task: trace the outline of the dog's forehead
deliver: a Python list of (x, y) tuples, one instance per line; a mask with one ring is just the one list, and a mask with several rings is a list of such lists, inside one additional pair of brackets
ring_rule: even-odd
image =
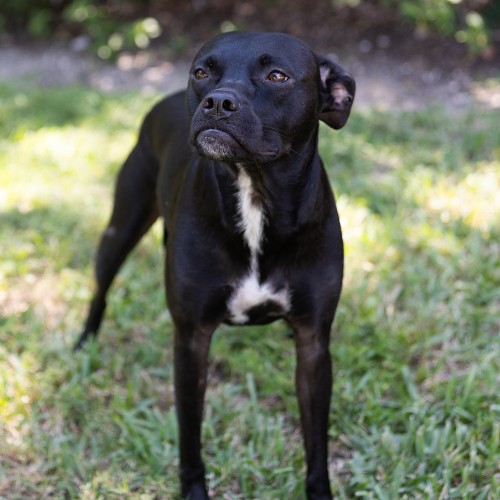
[(205, 44), (200, 50), (194, 60), (194, 64), (198, 61), (210, 58), (214, 58), (225, 63), (240, 62), (252, 62), (266, 56), (271, 60), (307, 65), (314, 63), (314, 54), (307, 44), (294, 36), (280, 33), (234, 32), (217, 36)]

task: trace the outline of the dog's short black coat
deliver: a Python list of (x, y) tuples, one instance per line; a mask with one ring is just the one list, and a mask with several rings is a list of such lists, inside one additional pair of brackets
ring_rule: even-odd
[(208, 498), (201, 455), (200, 433), (210, 339), (218, 324), (260, 324), (283, 318), (294, 330), (297, 356), (296, 382), (307, 461), (306, 491), (309, 499), (331, 499), (327, 465), (327, 431), (332, 379), (329, 346), (330, 330), (341, 289), (343, 270), (343, 246), (339, 220), (332, 192), (317, 148), (319, 119), (335, 129), (345, 126), (355, 94), (355, 80), (337, 64), (313, 53), (308, 46), (293, 36), (277, 33), (231, 33), (218, 36), (203, 46), (192, 63), (187, 90), (160, 101), (145, 118), (137, 143), (118, 175), (112, 217), (101, 239), (96, 264), (97, 288), (83, 332), (76, 347), (81, 347), (89, 335), (96, 335), (102, 320), (108, 288), (127, 255), (159, 216), (164, 217), (166, 256), (165, 278), (167, 299), (175, 327), (175, 376), (176, 404), (180, 433), (180, 472), (182, 496), (194, 500)]

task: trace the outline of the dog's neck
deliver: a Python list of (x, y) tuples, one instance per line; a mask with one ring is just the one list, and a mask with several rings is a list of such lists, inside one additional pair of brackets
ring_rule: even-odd
[(331, 192), (326, 174), (316, 148), (311, 146), (317, 141), (312, 141), (305, 147), (270, 163), (263, 164), (245, 163), (225, 163), (200, 159), (198, 184), (202, 193), (203, 206), (199, 209), (212, 214), (210, 218), (214, 224), (220, 224), (234, 234), (243, 235), (245, 246), (259, 255), (259, 250), (270, 236), (284, 243), (290, 237), (307, 226), (312, 230), (321, 223), (330, 206)]
[(277, 234), (287, 234), (299, 230), (303, 224), (313, 224), (321, 219), (329, 197), (324, 189), (329, 189), (328, 181), (316, 149), (312, 153), (305, 151), (301, 162), (292, 162), (284, 160), (262, 165), (253, 165), (237, 164), (236, 169), (236, 176), (235, 180), (238, 217), (238, 226), (242, 231), (249, 248), (260, 248), (265, 231), (270, 230)]

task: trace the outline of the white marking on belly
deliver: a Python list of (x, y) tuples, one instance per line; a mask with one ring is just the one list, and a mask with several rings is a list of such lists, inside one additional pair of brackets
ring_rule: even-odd
[(252, 308), (261, 304), (271, 301), (278, 304), (282, 308), (285, 313), (289, 308), (289, 295), (287, 290), (283, 289), (276, 292), (270, 284), (266, 283), (260, 284), (256, 274), (250, 273), (237, 286), (228, 304), (232, 322), (238, 324), (245, 324), (249, 319), (247, 312)]
[(289, 308), (289, 295), (287, 289), (276, 291), (270, 283), (260, 283), (260, 276), (258, 262), (258, 257), (261, 252), (265, 219), (263, 208), (255, 199), (251, 178), (244, 169), (240, 166), (237, 184), (238, 188), (238, 206), (240, 217), (239, 225), (250, 251), (250, 266), (249, 271), (245, 278), (236, 284), (234, 291), (228, 303), (228, 307), (232, 323), (243, 324), (249, 320), (247, 312), (252, 308), (269, 301), (277, 303), (286, 312)]

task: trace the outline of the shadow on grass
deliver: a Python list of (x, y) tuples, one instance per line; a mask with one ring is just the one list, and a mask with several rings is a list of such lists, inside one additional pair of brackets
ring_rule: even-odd
[(40, 268), (50, 268), (57, 270), (67, 267), (78, 269), (85, 268), (91, 259), (97, 240), (97, 235), (101, 230), (99, 223), (81, 215), (73, 205), (58, 203), (52, 206), (40, 206), (25, 212), (15, 209), (0, 213), (0, 223), (2, 239), (4, 243), (3, 258), (11, 261), (13, 267), (25, 268), (27, 258), (39, 262)]

